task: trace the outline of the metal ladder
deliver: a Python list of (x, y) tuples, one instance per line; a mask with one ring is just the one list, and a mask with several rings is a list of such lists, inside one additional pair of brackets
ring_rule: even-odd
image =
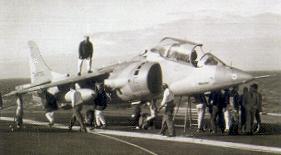
[[(177, 127), (183, 127), (184, 129), (184, 133), (186, 133), (188, 127), (196, 126), (198, 125), (197, 122), (197, 112), (196, 110), (191, 108), (190, 96), (189, 98), (188, 96), (188, 101), (186, 103), (186, 108), (185, 112), (184, 123), (183, 125), (179, 124), (174, 125)], [(179, 108), (182, 103), (182, 97), (181, 95), (179, 102), (177, 106), (177, 109), (175, 113), (174, 112), (173, 120), (174, 120), (178, 112)], [(194, 123), (195, 122), (197, 123)]]

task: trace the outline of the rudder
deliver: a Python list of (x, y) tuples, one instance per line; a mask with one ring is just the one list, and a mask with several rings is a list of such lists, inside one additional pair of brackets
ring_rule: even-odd
[(45, 62), (41, 55), (38, 47), (34, 41), (29, 41), (28, 43), (30, 50), (29, 61), (30, 65), (31, 83), (34, 84), (39, 84), (51, 82), (52, 78), (51, 71)]

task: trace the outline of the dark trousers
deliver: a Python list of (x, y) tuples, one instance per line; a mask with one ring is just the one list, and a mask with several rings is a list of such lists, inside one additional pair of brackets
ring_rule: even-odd
[(166, 103), (165, 111), (162, 119), (162, 126), (160, 131), (160, 135), (161, 134), (165, 135), (167, 128), (170, 136), (174, 136), (175, 134), (174, 124), (173, 120), (173, 116), (174, 108), (175, 106), (173, 101), (169, 101), (171, 102)]
[(88, 109), (86, 112), (86, 124), (90, 126), (94, 126), (95, 115), (95, 111), (92, 109)]
[(252, 133), (253, 131), (254, 118), (255, 114), (255, 110), (251, 109), (246, 109), (246, 132), (248, 133)]
[(246, 111), (244, 107), (241, 107), (240, 123), (240, 130), (245, 130), (246, 126)]
[(210, 124), (211, 122), (211, 129), (213, 132), (217, 132), (217, 127), (219, 127), (223, 132), (224, 128), (224, 117), (222, 112), (222, 108), (220, 108), (217, 106), (212, 106), (211, 120)]
[(165, 113), (163, 116), (162, 121), (162, 126), (160, 131), (160, 135), (161, 134), (165, 135), (166, 133), (167, 128), (168, 130), (169, 135), (175, 135), (175, 132), (173, 120), (173, 116), (174, 115), (170, 114)]
[(258, 109), (255, 111), (255, 118), (257, 122), (258, 125), (262, 124), (261, 123), (261, 119), (260, 112)]
[(76, 120), (79, 122), (80, 126), (83, 131), (86, 131), (86, 127), (83, 121), (83, 118), (81, 113), (82, 107), (81, 103), (80, 105), (76, 105), (73, 109), (73, 113), (72, 118), (70, 124), (71, 127), (75, 124)]

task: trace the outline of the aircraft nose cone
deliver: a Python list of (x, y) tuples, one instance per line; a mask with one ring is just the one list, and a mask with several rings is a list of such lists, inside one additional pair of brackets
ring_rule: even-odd
[(247, 82), (253, 79), (254, 77), (250, 74), (244, 71), (237, 69), (233, 69), (232, 78), (232, 80), (235, 80), (241, 82)]

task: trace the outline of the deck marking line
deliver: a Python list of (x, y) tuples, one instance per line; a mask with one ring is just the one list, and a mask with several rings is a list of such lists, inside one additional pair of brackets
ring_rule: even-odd
[[(142, 133), (130, 132), (122, 131), (110, 130), (94, 129), (96, 130), (89, 132), (92, 133), (96, 133), (110, 135), (121, 136), (137, 138), (149, 139), (165, 141), (181, 142), (197, 144), (213, 146), (220, 147), (237, 149), (244, 150), (260, 152), (272, 153), (281, 154), (281, 148), (277, 147), (264, 146), (258, 145), (240, 143), (228, 142), (215, 140), (211, 140), (196, 138), (177, 136), (179, 137), (166, 137), (159, 135), (147, 133)], [(47, 122), (43, 122), (26, 119), (24, 119), (24, 123), (34, 124), (36, 125), (47, 126), (48, 124)], [(56, 124), (52, 127), (63, 129), (68, 129), (68, 127), (64, 125), (60, 124)], [(0, 117), (0, 120), (9, 121), (14, 121), (14, 119), (10, 117)], [(80, 128), (76, 126), (72, 129), (77, 130)]]
[[(105, 137), (119, 142), (124, 143), (128, 145), (130, 145), (136, 148), (148, 153), (152, 155), (159, 155), (145, 148), (135, 144), (129, 142), (118, 138), (107, 135), (102, 134), (104, 133), (100, 133), (93, 131), (89, 131), (88, 129), (88, 133), (94, 134), (96, 135)], [(48, 126), (48, 123), (46, 122), (36, 121), (28, 119), (23, 119), (24, 123), (37, 125), (40, 126)], [(53, 128), (64, 129), (68, 129), (68, 127), (62, 124), (56, 124), (58, 123), (54, 124)], [(0, 117), (0, 120), (7, 121), (14, 121), (14, 118), (8, 117)], [(79, 130), (81, 128), (77, 126), (75, 126), (71, 129), (75, 130)]]

